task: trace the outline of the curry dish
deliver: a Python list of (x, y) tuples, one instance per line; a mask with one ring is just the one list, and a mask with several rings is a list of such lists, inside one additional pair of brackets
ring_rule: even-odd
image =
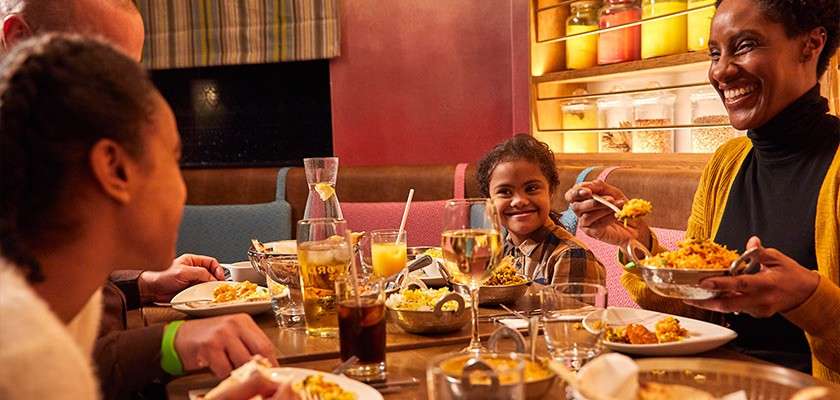
[(680, 341), (688, 336), (688, 331), (680, 326), (679, 321), (675, 318), (669, 316), (657, 322), (655, 326), (655, 331), (651, 332), (641, 324), (629, 324), (623, 327), (608, 327), (605, 333), (607, 341), (616, 343), (639, 344), (654, 344)]
[(244, 281), (231, 284), (224, 283), (213, 290), (214, 303), (222, 303), (234, 301), (267, 300), (270, 297), (267, 291), (255, 284), (248, 281)]
[[(515, 371), (518, 361), (505, 358), (499, 358), (483, 357), (481, 360), (490, 366), (496, 373), (499, 377), (499, 383), (502, 385), (508, 385), (518, 381)], [(526, 383), (544, 380), (553, 376), (553, 373), (546, 367), (540, 363), (529, 360), (525, 360), (525, 368), (524, 375)], [(453, 377), (460, 378), (462, 374), (465, 364), (469, 361), (472, 356), (466, 355), (467, 356), (457, 357), (443, 362), (440, 367), (447, 374)], [(471, 374), (471, 383), (485, 385), (490, 384), (490, 379), (485, 375), (478, 372)]]
[(519, 274), (513, 264), (513, 257), (508, 256), (500, 260), (499, 264), (493, 271), (489, 279), (484, 284), (484, 286), (509, 286), (522, 284), (527, 282), (527, 279), (523, 276)]
[(712, 269), (728, 269), (733, 262), (739, 258), (738, 253), (714, 242), (710, 240), (687, 239), (678, 243), (678, 248), (673, 251), (667, 251), (641, 261), (644, 266), (658, 268), (697, 269), (705, 270)]

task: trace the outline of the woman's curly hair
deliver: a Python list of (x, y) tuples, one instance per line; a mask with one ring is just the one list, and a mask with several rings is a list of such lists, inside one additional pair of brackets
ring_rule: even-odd
[[(831, 58), (836, 52), (840, 43), (838, 36), (840, 29), (840, 1), (836, 0), (754, 0), (764, 15), (773, 22), (782, 24), (788, 37), (793, 38), (809, 32), (815, 28), (822, 27), (826, 30), (826, 40), (822, 51), (819, 57), (817, 67), (817, 77), (821, 77), (827, 69)], [(716, 0), (717, 7), (725, 0)]]
[(74, 205), (68, 203), (67, 195), (73, 190), (70, 178), (92, 176), (88, 162), (90, 149), (99, 140), (107, 138), (119, 143), (134, 157), (140, 158), (143, 142), (140, 132), (154, 110), (155, 88), (142, 67), (106, 43), (73, 35), (50, 34), (31, 39), (18, 45), (0, 63), (0, 216), (0, 255), (22, 268), (28, 279), (34, 282), (43, 279), (41, 269), (31, 250), (35, 244), (47, 237), (72, 237), (75, 226)]
[(517, 134), (512, 138), (497, 145), (480, 160), (478, 165), (477, 178), (482, 196), (490, 197), (489, 189), (491, 177), (494, 169), (502, 162), (525, 160), (538, 166), (548, 183), (550, 194), (554, 192), (559, 183), (559, 177), (556, 169), (554, 155), (548, 145), (527, 134)]

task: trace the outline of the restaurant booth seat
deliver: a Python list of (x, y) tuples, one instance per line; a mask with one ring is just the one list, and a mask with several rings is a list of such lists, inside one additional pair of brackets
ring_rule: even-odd
[[(291, 238), (291, 207), (285, 200), (285, 187), (286, 169), (272, 171), (275, 178), (273, 185), (275, 194), (271, 201), (258, 203), (234, 204), (213, 204), (187, 205), (184, 210), (183, 219), (179, 229), (179, 234), (176, 249), (178, 254), (188, 253), (208, 255), (214, 257), (223, 263), (229, 263), (247, 260), (247, 250), (250, 245), (250, 238), (266, 242)], [(237, 190), (234, 186), (230, 190)], [(200, 193), (202, 189), (195, 189)]]
[[(348, 223), (355, 231), (398, 227), (407, 193), (411, 187), (415, 189), (414, 201), (407, 222), (409, 245), (437, 245), (442, 227), (442, 208), (444, 200), (456, 197), (456, 165), (433, 165), (429, 166), (412, 166), (340, 167), (336, 189), (339, 200)], [(278, 172), (278, 168), (232, 168), (184, 170), (184, 178), (188, 188), (188, 210), (196, 206), (245, 205), (276, 202), (289, 205), (289, 217), (280, 222), (284, 230), (274, 236), (253, 231), (227, 235), (233, 230), (217, 234), (219, 239), (226, 240), (229, 254), (242, 254), (235, 259), (244, 259), (250, 237), (266, 240), (295, 237), (295, 222), (302, 219), (308, 194), (308, 188), (303, 168), (293, 167)], [(610, 170), (608, 175), (603, 177), (608, 183), (619, 186), (629, 198), (643, 198), (652, 202), (654, 209), (648, 220), (663, 245), (672, 248), (684, 234), (694, 193), (698, 184), (701, 170), (696, 168), (649, 168), (627, 167)], [(576, 236), (586, 244), (606, 267), (610, 305), (637, 307), (622, 288), (619, 281), (622, 269), (617, 260), (617, 248), (588, 237), (578, 229)], [(594, 180), (608, 168), (601, 166), (586, 168), (582, 166), (557, 165), (560, 183), (552, 201), (552, 208), (560, 212), (569, 209), (563, 195), (587, 169), (582, 179)], [(465, 168), (462, 185), (464, 197), (481, 197), (476, 177), (476, 165), (470, 165)], [(195, 226), (190, 230), (183, 229), (178, 243), (190, 241), (186, 236), (196, 231)], [(229, 217), (236, 216), (235, 209), (227, 209)], [(206, 213), (218, 212), (210, 207)], [(253, 223), (244, 223), (239, 226), (247, 227)], [(264, 229), (273, 229), (269, 224)]]

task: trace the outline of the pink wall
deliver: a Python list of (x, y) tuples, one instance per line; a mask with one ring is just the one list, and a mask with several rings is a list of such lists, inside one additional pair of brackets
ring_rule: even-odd
[(341, 55), (330, 63), (334, 150), (344, 165), (362, 165), (433, 164), (477, 161), (492, 146), (516, 133), (529, 131), (528, 0), (462, 1), (420, 0), (400, 1), (364, 0), (341, 0)]

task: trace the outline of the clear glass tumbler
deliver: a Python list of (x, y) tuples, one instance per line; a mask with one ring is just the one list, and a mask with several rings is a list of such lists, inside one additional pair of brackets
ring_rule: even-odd
[(338, 331), (337, 309), (335, 287), (336, 280), (346, 275), (351, 261), (351, 248), (347, 235), (347, 221), (330, 218), (321, 218), (319, 219), (305, 219), (298, 222), (297, 239), (297, 249), (300, 266), (300, 277), (307, 333), (314, 336), (335, 337)]
[(384, 380), (386, 372), (386, 335), (385, 294), (383, 280), (375, 278), (355, 282), (348, 276), (336, 280), (336, 290), (338, 306), (339, 339), (341, 360), (345, 361), (355, 356), (359, 359), (345, 371), (346, 375), (355, 379), (367, 382)]
[(576, 371), (587, 362), (601, 353), (603, 348), (601, 340), (605, 325), (604, 320), (607, 301), (607, 289), (602, 285), (586, 283), (564, 283), (544, 287), (541, 291), (541, 305), (543, 312), (544, 336), (549, 353), (555, 359), (563, 363), (569, 368)]

